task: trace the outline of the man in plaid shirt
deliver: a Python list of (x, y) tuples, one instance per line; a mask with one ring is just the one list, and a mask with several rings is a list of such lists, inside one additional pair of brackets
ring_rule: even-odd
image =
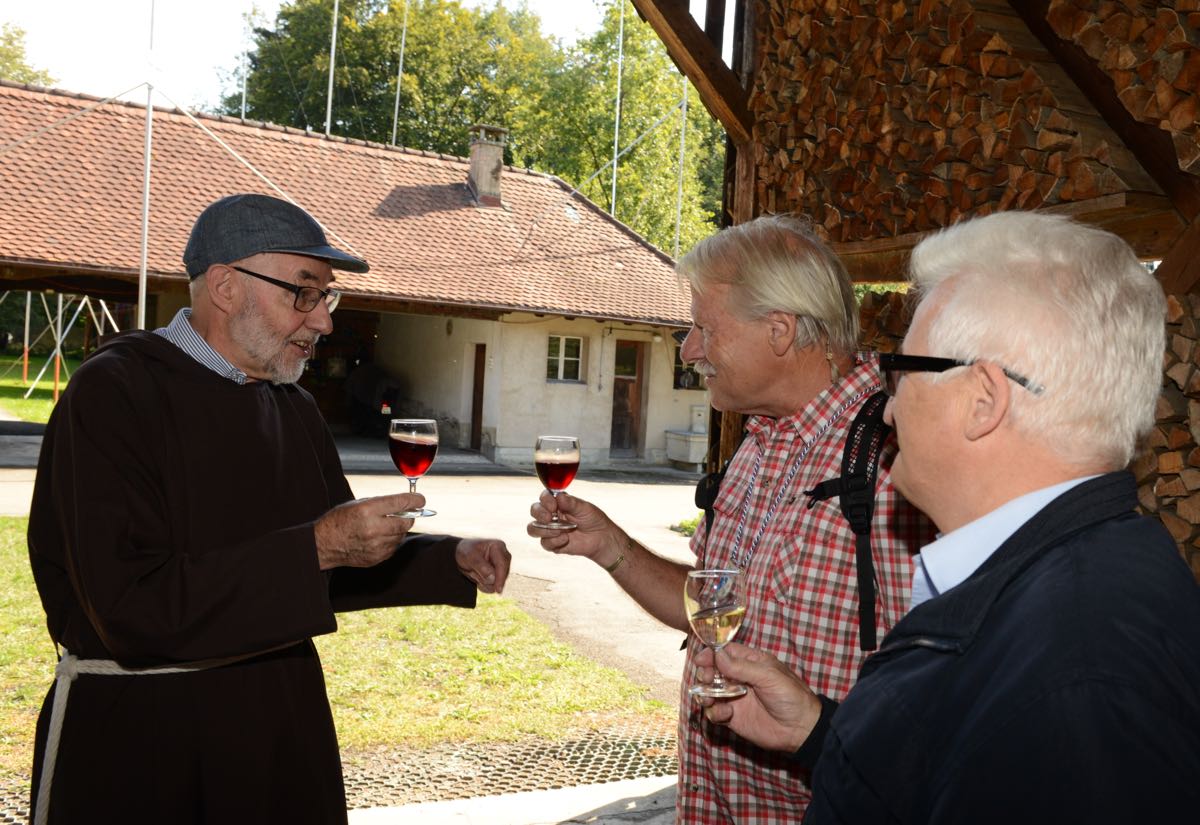
[[(713, 407), (749, 415), (745, 439), (730, 464), (717, 497), (711, 535), (702, 525), (692, 542), (697, 568), (738, 568), (744, 571), (748, 608), (738, 640), (769, 652), (806, 677), (815, 690), (836, 699), (846, 695), (866, 654), (860, 650), (854, 535), (836, 500), (812, 501), (803, 493), (840, 474), (844, 444), (856, 412), (880, 386), (875, 360), (857, 353), (858, 321), (853, 291), (843, 265), (801, 219), (769, 215), (726, 230), (703, 241), (677, 265), (691, 283), (693, 324), (680, 353), (706, 379)], [(690, 641), (681, 694), (677, 821), (685, 823), (779, 823), (800, 821), (811, 796), (806, 776), (787, 756), (756, 747), (724, 727), (708, 723), (687, 690), (695, 682), (694, 656), (704, 647), (694, 636)], [(667, 625), (689, 632), (681, 594), (689, 567), (661, 558), (631, 539), (597, 507), (564, 493), (555, 499), (546, 493), (531, 509), (536, 521), (545, 521), (555, 509), (576, 531), (529, 530), (550, 551), (587, 556), (605, 569), (643, 607)], [(871, 536), (877, 594), (876, 625), (881, 638), (907, 609), (912, 575), (911, 557), (933, 533), (928, 521), (895, 494), (888, 473), (895, 446), (889, 439), (880, 461)]]

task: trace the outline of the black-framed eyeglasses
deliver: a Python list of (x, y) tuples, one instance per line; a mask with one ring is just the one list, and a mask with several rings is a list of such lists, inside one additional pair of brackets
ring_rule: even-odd
[(294, 307), (297, 311), (306, 313), (311, 311), (324, 299), (328, 312), (333, 313), (340, 300), (341, 292), (335, 289), (322, 289), (311, 286), (300, 286), (257, 273), (239, 266), (230, 266), (235, 270), (292, 292), (295, 296)]
[[(929, 372), (940, 373), (959, 367), (972, 365), (975, 361), (895, 353), (885, 353), (879, 355), (879, 364), (884, 380), (884, 390), (890, 396), (895, 396), (901, 374), (905, 372)], [(1001, 366), (1005, 376), (1035, 395), (1040, 394), (1044, 391), (1044, 387), (1019, 374)]]

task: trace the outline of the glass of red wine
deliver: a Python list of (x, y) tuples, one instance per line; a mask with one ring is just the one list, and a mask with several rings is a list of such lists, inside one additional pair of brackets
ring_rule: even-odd
[[(424, 475), (434, 461), (438, 446), (438, 433), (436, 421), (428, 419), (391, 419), (389, 431), (389, 450), (395, 466), (409, 480), (409, 493), (415, 493), (417, 479)], [(388, 515), (400, 518), (413, 518), (433, 516), (437, 512), (427, 509), (414, 509)]]
[[(577, 437), (548, 435), (538, 437), (536, 441), (534, 460), (537, 473), (545, 488), (554, 496), (566, 489), (576, 475), (580, 462), (580, 450)], [(559, 514), (556, 509), (550, 522), (534, 522), (535, 527), (565, 531), (575, 530), (578, 525), (560, 520)]]

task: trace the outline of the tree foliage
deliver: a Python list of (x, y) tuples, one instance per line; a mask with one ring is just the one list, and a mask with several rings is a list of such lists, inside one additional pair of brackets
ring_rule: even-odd
[[(463, 156), (468, 153), (468, 127), (480, 122), (509, 128), (506, 162), (559, 176), (667, 252), (674, 251), (683, 83), (659, 39), (626, 3), (621, 94), (620, 158), (615, 209), (612, 202), (611, 173), (614, 134), (620, 6), (611, 1), (599, 32), (568, 48), (541, 33), (540, 19), (524, 6), (467, 9), (457, 0), (409, 0), (405, 27), (405, 0), (340, 0), (330, 131), (335, 134), (389, 144), (395, 122), (397, 145)], [(247, 85), (247, 118), (324, 132), (333, 0), (293, 0), (280, 8), (273, 28), (257, 26)], [(680, 231), (681, 253), (717, 228), (725, 137), (692, 90), (689, 101)], [(233, 115), (241, 111), (241, 90), (223, 100), (222, 110)], [(402, 36), (404, 49), (398, 118), (394, 118)]]
[(0, 26), (0, 78), (20, 83), (48, 86), (53, 85), (56, 81), (48, 72), (35, 69), (27, 63), (25, 48), (25, 30), (10, 23), (5, 23)]

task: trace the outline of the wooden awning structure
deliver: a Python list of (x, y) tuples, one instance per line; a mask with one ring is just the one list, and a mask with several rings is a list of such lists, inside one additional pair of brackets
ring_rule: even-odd
[[(923, 235), (968, 216), (1015, 208), (1063, 211), (1122, 235), (1144, 259), (1162, 259), (1158, 273), (1168, 293), (1187, 293), (1200, 281), (1200, 147), (1196, 94), (1200, 87), (1199, 10), (1192, 0), (1146, 4), (1052, 0), (760, 0), (708, 0), (704, 21), (693, 19), (686, 0), (632, 0), (729, 135), (731, 148), (725, 198), (727, 219), (737, 223), (764, 212), (804, 211), (822, 226), (858, 281), (897, 279), (908, 251)], [(722, 56), (722, 33), (728, 16), (735, 20), (728, 63)]]

